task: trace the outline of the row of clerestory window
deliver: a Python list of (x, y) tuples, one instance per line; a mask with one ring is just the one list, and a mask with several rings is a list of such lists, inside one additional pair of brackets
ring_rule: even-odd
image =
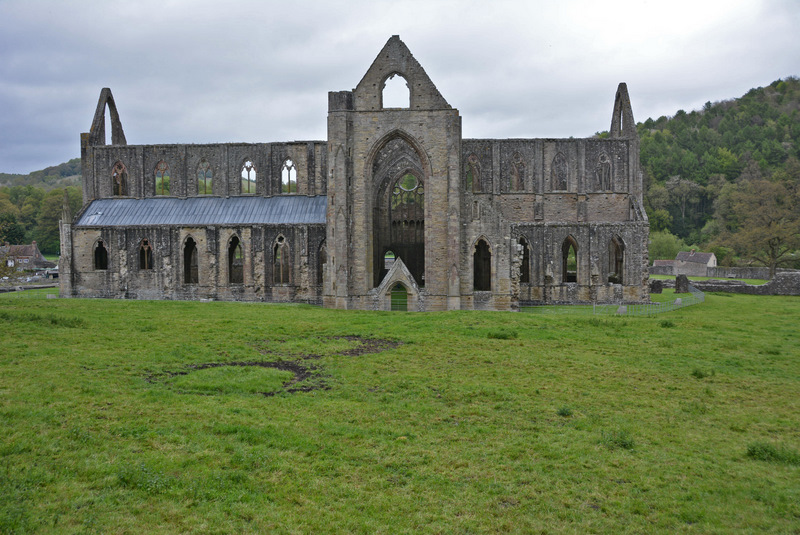
[[(272, 250), (273, 284), (290, 284), (292, 276), (290, 251), (288, 241), (282, 236), (278, 236)], [(227, 250), (228, 282), (232, 284), (244, 284), (244, 255), (241, 241), (238, 236), (233, 236), (229, 241)], [(184, 243), (183, 252), (183, 283), (188, 284), (195, 284), (199, 282), (198, 248), (194, 239), (190, 235)], [(153, 249), (148, 239), (143, 239), (140, 243), (138, 255), (140, 270), (150, 270), (154, 269)], [(93, 255), (95, 270), (107, 270), (109, 266), (109, 259), (108, 249), (103, 240), (99, 240), (95, 243)], [(317, 280), (321, 284), (324, 265), (328, 259), (324, 242), (319, 248), (318, 261)]]
[[(162, 160), (156, 164), (154, 171), (155, 187), (155, 194), (159, 196), (166, 196), (171, 195), (171, 181), (170, 168), (166, 161)], [(198, 195), (212, 195), (214, 176), (212, 167), (206, 159), (202, 159), (198, 165), (196, 171)], [(255, 194), (258, 175), (258, 171), (252, 160), (247, 159), (243, 163), (240, 170), (240, 190), (242, 194)], [(297, 193), (297, 167), (291, 158), (286, 158), (283, 162), (281, 168), (281, 193), (288, 194)], [(114, 196), (128, 196), (128, 172), (126, 167), (121, 161), (117, 161), (112, 168), (112, 191)]]
[[(593, 191), (613, 191), (614, 185), (611, 158), (604, 152), (600, 152), (594, 167), (587, 176), (587, 187)], [(480, 158), (474, 153), (470, 153), (467, 157), (464, 164), (464, 185), (466, 192), (479, 193), (491, 190), (490, 179), (483, 177)], [(563, 152), (558, 152), (553, 158), (550, 168), (549, 182), (547, 186), (550, 191), (568, 191), (569, 163)], [(504, 188), (512, 192), (521, 192), (525, 190), (526, 174), (526, 165), (520, 152), (514, 152), (511, 159)]]

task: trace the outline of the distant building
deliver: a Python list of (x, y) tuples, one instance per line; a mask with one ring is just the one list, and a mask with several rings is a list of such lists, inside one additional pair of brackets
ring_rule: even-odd
[(717, 260), (714, 253), (697, 252), (693, 250), (688, 252), (679, 252), (674, 262), (674, 275), (699, 276), (707, 276), (708, 272), (708, 268), (712, 268), (717, 266)]
[(14, 268), (18, 271), (30, 271), (50, 268), (54, 268), (57, 265), (46, 260), (40, 251), (36, 242), (34, 241), (28, 245), (11, 245), (8, 243), (0, 247), (0, 258), (4, 258), (8, 267)]

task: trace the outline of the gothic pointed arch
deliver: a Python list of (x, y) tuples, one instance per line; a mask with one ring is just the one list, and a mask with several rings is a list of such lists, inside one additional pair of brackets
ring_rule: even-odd
[(183, 259), (183, 280), (184, 284), (197, 284), (199, 280), (198, 251), (196, 242), (190, 235), (184, 240), (182, 257)]
[(240, 190), (241, 194), (256, 194), (257, 174), (257, 170), (255, 165), (250, 158), (245, 158), (240, 169)]
[(384, 78), (381, 87), (381, 107), (384, 109), (408, 109), (410, 106), (410, 92), (409, 83), (403, 75), (398, 72), (392, 72)]
[(156, 195), (170, 195), (170, 187), (171, 185), (169, 165), (164, 160), (160, 160), (156, 165), (154, 170), (155, 184), (155, 191)]
[(153, 270), (153, 250), (148, 239), (145, 238), (140, 241), (139, 252), (139, 270)]
[(473, 289), (476, 291), (491, 291), (491, 259), (492, 257), (491, 248), (488, 241), (485, 237), (480, 237), (475, 243), (473, 247)]
[(273, 284), (290, 284), (291, 280), (291, 262), (289, 245), (287, 240), (283, 235), (279, 235), (274, 242), (272, 250), (273, 254)]
[(578, 244), (576, 239), (571, 235), (567, 236), (562, 244), (562, 283), (578, 282)]
[(390, 133), (376, 143), (368, 158), (366, 173), (374, 186), (373, 249), (373, 286), (377, 287), (389, 271), (384, 258), (389, 251), (402, 260), (418, 285), (424, 286), (425, 256), (425, 181), (430, 174), (428, 158), (417, 142), (405, 132), (397, 130)]
[(196, 172), (197, 176), (198, 195), (209, 195), (213, 194), (213, 171), (209, 162), (203, 157), (198, 164)]
[(595, 179), (595, 183), (597, 191), (611, 191), (613, 188), (613, 176), (611, 159), (605, 151), (601, 151), (598, 156), (594, 171)]
[(112, 173), (111, 173), (113, 196), (128, 196), (128, 174), (126, 166), (121, 161), (117, 161), (112, 168)]
[(109, 113), (111, 131), (111, 145), (127, 145), (126, 140), (117, 109), (113, 96), (111, 92), (110, 88), (102, 88), (96, 110), (90, 129), (88, 143), (91, 145), (106, 145), (105, 118), (106, 109)]
[(514, 192), (524, 191), (525, 187), (525, 178), (526, 166), (520, 152), (515, 151), (511, 158), (508, 181), (508, 190)]
[(228, 279), (229, 284), (242, 284), (244, 281), (244, 259), (243, 250), (239, 236), (235, 234), (230, 239), (228, 243)]
[(558, 152), (553, 159), (551, 167), (551, 191), (566, 191), (568, 188), (568, 182), (569, 168), (567, 159), (562, 152)]
[(482, 177), (480, 159), (475, 153), (470, 153), (467, 157), (464, 165), (465, 187), (465, 191), (476, 193), (482, 192)]
[(624, 282), (624, 258), (625, 244), (621, 237), (617, 235), (614, 235), (609, 242), (608, 251), (608, 283), (623, 284)]
[(518, 243), (522, 249), (521, 254), (519, 280), (520, 283), (530, 283), (531, 279), (530, 275), (531, 269), (530, 262), (531, 264), (530, 243), (525, 236), (520, 236), (518, 242)]
[(104, 242), (102, 239), (98, 239), (94, 244), (93, 253), (93, 264), (95, 270), (108, 270), (108, 251)]
[(280, 173), (281, 177), (281, 192), (285, 194), (290, 194), (297, 193), (297, 168), (293, 160), (289, 156), (283, 160)]
[(325, 269), (328, 259), (326, 243), (326, 240), (323, 239), (318, 248), (317, 261), (317, 284), (321, 285), (324, 284), (324, 279)]

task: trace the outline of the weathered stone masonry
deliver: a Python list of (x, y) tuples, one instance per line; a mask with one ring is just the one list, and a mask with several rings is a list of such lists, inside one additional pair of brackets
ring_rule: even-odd
[[(207, 299), (321, 302), (335, 308), (390, 309), (392, 297), (410, 310), (479, 309), (514, 310), (522, 304), (647, 301), (647, 219), (643, 209), (638, 137), (625, 84), (618, 86), (609, 136), (604, 139), (462, 139), (459, 111), (450, 106), (398, 36), (391, 37), (354, 90), (329, 93), (328, 140), (285, 143), (182, 145), (127, 145), (113, 97), (107, 88), (102, 91), (90, 133), (81, 135), (85, 206), (73, 220), (66, 215), (62, 224), (61, 295), (151, 299)], [(402, 77), (409, 90), (407, 108), (384, 108), (382, 94), (388, 78)], [(105, 145), (105, 112), (110, 113), (111, 145)]]

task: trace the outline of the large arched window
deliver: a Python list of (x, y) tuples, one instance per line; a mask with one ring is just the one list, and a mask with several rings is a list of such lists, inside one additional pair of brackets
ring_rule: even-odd
[(149, 270), (153, 269), (153, 261), (152, 248), (147, 239), (143, 239), (140, 244), (139, 251), (139, 266), (140, 270)]
[(618, 236), (614, 236), (609, 243), (609, 252), (608, 283), (623, 284), (624, 262), (624, 250), (625, 246), (623, 240)]
[(229, 242), (228, 251), (228, 262), (229, 284), (242, 284), (244, 268), (243, 256), (241, 244), (238, 236), (233, 236)]
[(578, 244), (574, 237), (570, 235), (564, 241), (562, 245), (562, 282), (566, 283), (577, 282), (578, 278), (578, 264), (577, 260)]
[(119, 161), (115, 163), (112, 169), (112, 176), (113, 196), (128, 196), (128, 188), (127, 181), (128, 175), (126, 167), (122, 162)]
[(530, 283), (530, 256), (529, 245), (525, 237), (520, 237), (519, 244), (522, 248), (522, 256), (520, 268), (520, 283)]
[(382, 92), (382, 108), (410, 108), (410, 93), (408, 84), (405, 78), (401, 75), (397, 73), (393, 73), (385, 80)]
[(184, 284), (197, 284), (199, 279), (198, 268), (198, 253), (196, 244), (192, 237), (188, 237), (184, 245), (183, 257), (184, 263)]
[(243, 163), (241, 174), (241, 194), (256, 194), (256, 183), (257, 171), (252, 161), (248, 160)]
[(162, 160), (157, 163), (155, 170), (155, 187), (156, 195), (170, 195), (170, 173), (168, 164)]
[(290, 257), (288, 244), (286, 240), (283, 236), (279, 236), (277, 239), (273, 248), (273, 276), (274, 284), (290, 284)]
[(553, 158), (551, 169), (551, 190), (556, 191), (566, 191), (568, 188), (568, 163), (564, 155), (560, 152)]
[(95, 245), (94, 252), (94, 270), (108, 270), (108, 252), (102, 240), (98, 240)]
[(213, 194), (213, 172), (208, 161), (203, 158), (198, 165), (197, 171), (198, 195), (209, 195)]
[(288, 157), (284, 162), (281, 169), (281, 183), (282, 193), (297, 193), (297, 169), (293, 161)]
[[(412, 173), (404, 173), (395, 183), (390, 194), (390, 223), (391, 245), (393, 254), (401, 258), (419, 285), (424, 285), (424, 185)], [(388, 272), (393, 260), (383, 265)], [(384, 252), (384, 262), (386, 256)]]
[(476, 243), (473, 257), (474, 291), (491, 291), (491, 252), (488, 244), (485, 240), (481, 239)]

